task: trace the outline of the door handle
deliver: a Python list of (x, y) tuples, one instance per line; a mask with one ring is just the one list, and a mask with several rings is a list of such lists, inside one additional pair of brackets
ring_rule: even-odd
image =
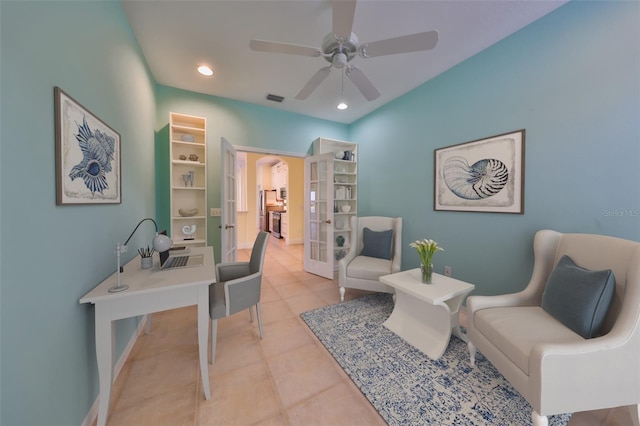
[(234, 228), (234, 225), (225, 225), (225, 230), (230, 228)]
[(330, 220), (326, 220), (325, 223), (327, 224), (331, 224), (331, 220), (329, 219)]

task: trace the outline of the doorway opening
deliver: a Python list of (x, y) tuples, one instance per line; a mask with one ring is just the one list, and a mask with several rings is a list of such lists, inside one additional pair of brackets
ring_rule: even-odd
[[(238, 196), (246, 198), (245, 209), (237, 209), (236, 228), (236, 248), (241, 249), (251, 248), (257, 234), (261, 229), (271, 233), (273, 222), (273, 212), (280, 212), (280, 239), (287, 245), (304, 244), (304, 159), (307, 155), (303, 153), (293, 153), (234, 146), (238, 154), (236, 161), (236, 173), (239, 177), (237, 185), (243, 185), (237, 191)], [(243, 201), (239, 199), (238, 206), (243, 205)]]

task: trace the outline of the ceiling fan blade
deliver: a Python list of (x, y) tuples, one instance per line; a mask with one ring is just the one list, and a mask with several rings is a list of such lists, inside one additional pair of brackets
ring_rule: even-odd
[(362, 70), (356, 67), (348, 67), (345, 72), (347, 76), (354, 84), (360, 91), (367, 100), (370, 101), (377, 99), (380, 95), (379, 91), (375, 87), (362, 71)]
[(298, 93), (295, 97), (295, 99), (302, 100), (306, 99), (326, 78), (329, 74), (331, 67), (329, 66), (320, 69), (307, 83)]
[(434, 31), (425, 32), (419, 33), (387, 39), (364, 44), (360, 46), (360, 55), (366, 58), (387, 55), (427, 50), (433, 49), (437, 43), (438, 39), (438, 31)]
[(333, 12), (333, 35), (340, 41), (345, 42), (349, 40), (351, 36), (352, 29), (356, 5), (356, 0), (332, 0)]
[(267, 41), (254, 39), (250, 41), (249, 45), (252, 50), (257, 51), (275, 53), (279, 53), (313, 57), (321, 56), (321, 52), (316, 48), (304, 46)]

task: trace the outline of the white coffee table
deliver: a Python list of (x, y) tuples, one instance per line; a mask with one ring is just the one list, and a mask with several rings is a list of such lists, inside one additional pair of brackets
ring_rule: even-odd
[(465, 336), (460, 332), (458, 314), (462, 301), (475, 287), (471, 284), (438, 274), (433, 274), (432, 284), (425, 284), (421, 282), (421, 273), (419, 268), (379, 277), (380, 281), (395, 289), (395, 304), (393, 312), (383, 325), (401, 337), (413, 346), (420, 350), (433, 359), (437, 359), (443, 354), (447, 347), (452, 333), (466, 342)]

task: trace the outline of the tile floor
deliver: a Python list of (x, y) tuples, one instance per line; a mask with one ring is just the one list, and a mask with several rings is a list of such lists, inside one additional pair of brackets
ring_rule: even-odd
[[(150, 333), (139, 338), (114, 385), (108, 425), (138, 426), (149, 425), (234, 425), (386, 425), (384, 421), (316, 338), (299, 316), (301, 312), (340, 302), (336, 282), (306, 273), (303, 269), (303, 245), (286, 245), (283, 240), (270, 239), (265, 262), (261, 301), (264, 339), (260, 341), (256, 323), (249, 323), (249, 314), (245, 311), (219, 321), (216, 361), (209, 371), (212, 398), (206, 401), (202, 392), (198, 362), (196, 307), (185, 308), (154, 314)], [(570, 426), (594, 425), (620, 426), (630, 424), (630, 418), (625, 410), (602, 410), (573, 415)], [(346, 300), (358, 297), (366, 293), (348, 290)], [(248, 260), (250, 250), (240, 250), (238, 260)]]

